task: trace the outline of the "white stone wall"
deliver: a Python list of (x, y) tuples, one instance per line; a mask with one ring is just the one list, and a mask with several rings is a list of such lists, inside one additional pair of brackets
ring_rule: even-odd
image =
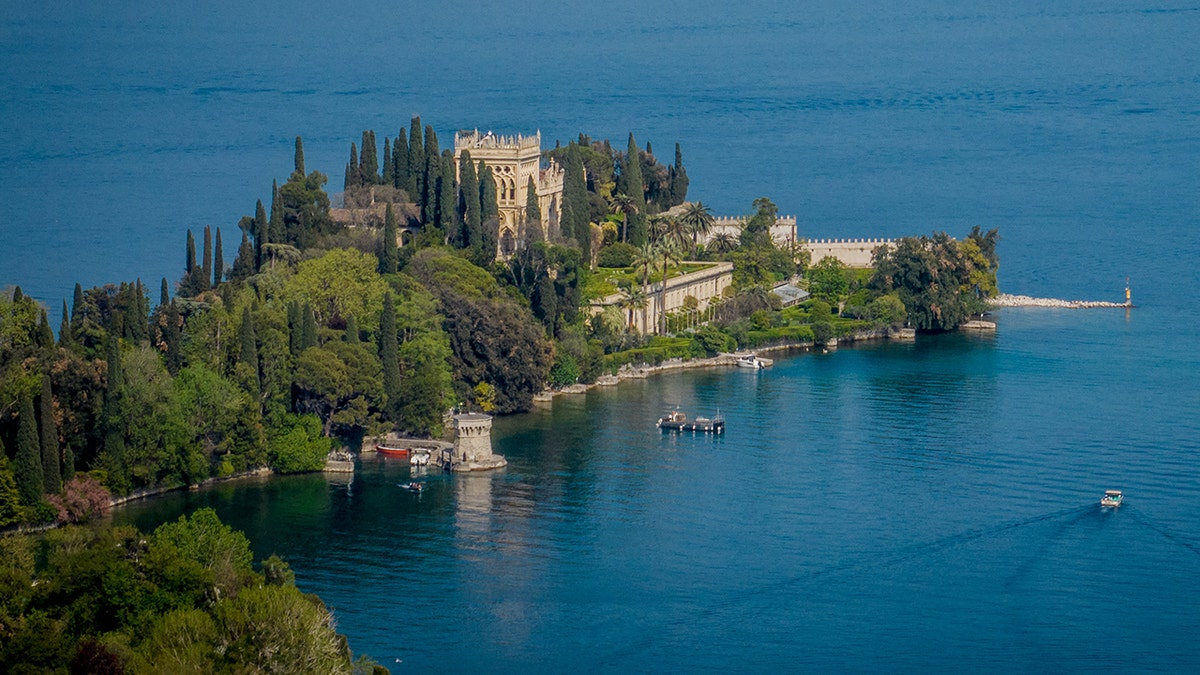
[(804, 242), (804, 247), (811, 255), (810, 264), (815, 264), (827, 257), (834, 257), (850, 268), (868, 268), (873, 266), (873, 256), (876, 249), (881, 246), (893, 246), (894, 239), (869, 238), (865, 239), (821, 239)]

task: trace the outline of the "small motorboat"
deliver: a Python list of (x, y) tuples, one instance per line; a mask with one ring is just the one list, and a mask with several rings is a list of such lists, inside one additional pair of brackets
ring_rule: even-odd
[(412, 481), (410, 482), (398, 484), (398, 487), (410, 492), (419, 494), (423, 492), (424, 488), (424, 483)]
[(1100, 501), (1100, 506), (1106, 508), (1115, 508), (1120, 506), (1123, 502), (1123, 493), (1119, 490), (1106, 490), (1104, 495)]
[(375, 447), (378, 453), (385, 456), (400, 457), (409, 457), (411, 450), (410, 448), (405, 448), (386, 446), (378, 443)]
[(430, 453), (426, 451), (414, 451), (410, 457), (410, 465), (415, 466), (428, 466), (430, 459)]
[(737, 367), (758, 370), (764, 368), (765, 366), (764, 362), (758, 358), (756, 354), (752, 353), (738, 358), (736, 363)]

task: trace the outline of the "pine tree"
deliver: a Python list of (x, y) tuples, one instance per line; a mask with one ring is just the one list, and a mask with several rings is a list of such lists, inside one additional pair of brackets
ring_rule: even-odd
[(411, 201), (412, 194), (409, 183), (411, 175), (409, 171), (408, 162), (409, 148), (405, 129), (401, 129), (392, 150), (393, 158), (393, 183), (396, 188), (407, 191)]
[(211, 227), (206, 225), (204, 229), (203, 252), (203, 257), (201, 270), (203, 282), (199, 290), (207, 290), (210, 281), (213, 277), (213, 245)]
[(302, 139), (300, 136), (297, 136), (295, 142), (294, 167), (294, 173), (299, 175), (302, 179), (305, 175), (306, 177), (304, 154)]
[(626, 154), (621, 164), (622, 169), (617, 192), (627, 195), (633, 200), (633, 212), (629, 214), (629, 221), (627, 225), (629, 243), (635, 246), (640, 246), (648, 241), (645, 216), (646, 207), (645, 198), (645, 189), (639, 149), (632, 133), (630, 132)]
[(422, 130), (420, 117), (416, 116), (412, 118), (409, 132), (408, 161), (409, 180), (407, 190), (411, 202), (419, 204), (422, 190), (422, 179), (426, 156), (422, 140)]
[(481, 220), (479, 197), (479, 185), (475, 165), (468, 150), (463, 150), (460, 159), (460, 211), (463, 225), (461, 242), (462, 248), (477, 248), (483, 246), (480, 234)]
[(65, 300), (62, 301), (62, 318), (60, 323), (59, 336), (59, 346), (65, 348), (73, 344), (73, 333), (71, 329), (71, 325), (67, 305)]
[(254, 274), (256, 267), (254, 249), (244, 231), (242, 241), (229, 276), (230, 280), (239, 281), (243, 280)]
[(41, 460), (43, 472), (44, 491), (49, 494), (58, 494), (62, 488), (58, 438), (58, 431), (54, 420), (52, 392), (50, 377), (47, 372), (43, 377), (42, 391), (39, 400), (39, 425)]
[(396, 413), (400, 403), (399, 397), (401, 382), (399, 369), (398, 348), (395, 308), (391, 293), (387, 292), (384, 297), (379, 338), (379, 347), (383, 373), (383, 386), (387, 401), (388, 410), (393, 421), (398, 417)]
[(185, 277), (191, 274), (196, 265), (196, 258), (195, 241), (190, 227), (187, 231), (185, 263)]
[(447, 233), (455, 232), (457, 219), (456, 211), (457, 197), (457, 187), (455, 183), (455, 169), (453, 152), (448, 149), (442, 152), (440, 163), (440, 174), (438, 180), (438, 205), (436, 223), (440, 240), (444, 240)]
[(222, 242), (221, 233), (218, 226), (215, 233), (214, 259), (213, 262), (213, 287), (219, 286), (224, 275), (224, 264)]
[[(283, 216), (283, 208), (281, 194), (278, 186), (277, 181), (273, 181), (272, 192), (272, 199), (269, 217), (269, 224), (267, 236), (258, 246), (261, 251), (261, 245), (269, 242), (278, 243), (284, 243), (286, 236), (286, 229)], [(260, 268), (263, 261), (259, 260)]]
[(378, 163), (376, 139), (374, 131), (364, 131), (362, 138), (362, 147), (359, 168), (361, 185), (373, 185), (378, 183)]
[(350, 344), (360, 344), (360, 336), (357, 322), (353, 314), (350, 314), (346, 320), (345, 341)]
[(385, 208), (385, 222), (382, 235), (382, 241), (379, 265), (380, 274), (393, 274), (397, 272), (398, 268), (397, 233), (397, 222), (390, 201)]
[(540, 206), (535, 185), (532, 177), (529, 177), (526, 188), (527, 192), (525, 215), (525, 229), (524, 236), (527, 243), (532, 243), (545, 240), (548, 234), (542, 231)]
[(381, 163), (382, 167), (382, 184), (388, 186), (394, 186), (395, 178), (394, 163), (392, 157), (391, 143), (390, 138), (385, 136), (384, 152)]
[(14, 462), (14, 475), (24, 506), (34, 506), (41, 501), (44, 490), (44, 477), (34, 409), (32, 397), (28, 395), (21, 395)]

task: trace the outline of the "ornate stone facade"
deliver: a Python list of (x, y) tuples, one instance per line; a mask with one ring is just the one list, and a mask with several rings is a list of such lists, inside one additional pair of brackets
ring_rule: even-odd
[(512, 254), (527, 236), (525, 229), (528, 183), (532, 179), (536, 191), (541, 218), (542, 238), (557, 235), (562, 201), (564, 170), (555, 162), (551, 161), (544, 167), (541, 162), (540, 131), (533, 136), (498, 136), (490, 132), (482, 134), (477, 130), (460, 130), (455, 137), (455, 153), (456, 172), (460, 170), (461, 153), (466, 149), (475, 163), (483, 161), (491, 168), (495, 182), (499, 214), (498, 233), (499, 248), (497, 257), (505, 258)]

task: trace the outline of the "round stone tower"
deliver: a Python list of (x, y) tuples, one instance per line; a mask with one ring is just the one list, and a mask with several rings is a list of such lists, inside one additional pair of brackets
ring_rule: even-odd
[(492, 453), (490, 434), (492, 417), (486, 414), (472, 413), (454, 415), (455, 433), (455, 441), (451, 464), (452, 470), (459, 471), (484, 470), (498, 468), (506, 465), (505, 457)]

